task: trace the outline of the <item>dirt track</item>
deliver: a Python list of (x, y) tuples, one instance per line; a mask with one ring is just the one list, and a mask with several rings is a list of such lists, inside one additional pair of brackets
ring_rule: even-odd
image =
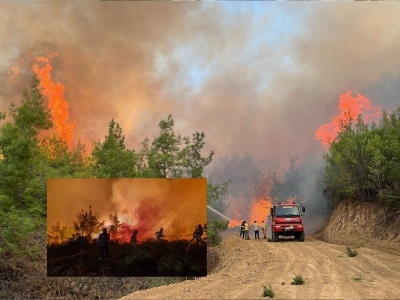
[[(307, 238), (303, 243), (291, 240), (274, 243), (262, 239), (245, 241), (236, 236), (230, 236), (224, 240), (218, 251), (221, 257), (219, 267), (206, 277), (171, 285), (159, 287), (143, 291), (138, 291), (120, 299), (126, 300), (132, 299), (269, 299), (262, 296), (263, 285), (271, 286), (275, 294), (274, 298), (297, 299), (400, 299), (400, 256), (362, 247), (357, 249), (358, 253), (357, 257), (348, 257), (346, 253), (346, 246), (326, 243), (312, 238)], [(295, 274), (302, 275), (305, 280), (305, 285), (290, 285)]]

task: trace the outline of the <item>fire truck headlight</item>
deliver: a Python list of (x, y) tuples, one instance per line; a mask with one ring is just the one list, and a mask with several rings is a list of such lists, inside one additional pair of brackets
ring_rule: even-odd
[(281, 226), (280, 225), (276, 225), (275, 227), (280, 228)]

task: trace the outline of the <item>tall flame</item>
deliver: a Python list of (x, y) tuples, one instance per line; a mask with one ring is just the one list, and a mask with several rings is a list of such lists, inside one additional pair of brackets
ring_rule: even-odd
[(69, 106), (67, 102), (63, 97), (65, 86), (58, 82), (54, 84), (51, 78), (52, 65), (51, 67), (49, 60), (59, 54), (53, 53), (47, 57), (36, 57), (36, 63), (34, 63), (32, 69), (37, 75), (40, 82), (40, 87), (43, 93), (49, 100), (49, 107), (53, 120), (57, 134), (62, 140), (66, 142), (69, 147), (71, 147), (72, 135), (73, 131), (76, 126), (75, 122), (68, 123), (69, 114), (68, 111)]
[(321, 140), (322, 144), (326, 146), (333, 142), (335, 138), (340, 131), (340, 125), (341, 121), (349, 121), (350, 118), (355, 120), (359, 114), (362, 114), (364, 122), (372, 122), (378, 120), (381, 114), (381, 110), (380, 106), (373, 106), (370, 100), (361, 94), (359, 94), (355, 97), (352, 97), (352, 91), (348, 91), (345, 93), (340, 95), (339, 104), (339, 108), (340, 112), (338, 116), (334, 118), (330, 124), (325, 124), (319, 127), (315, 134), (316, 139)]
[(270, 207), (272, 207), (272, 202), (268, 199), (254, 199), (251, 206), (250, 217), (251, 222), (258, 221), (256, 222), (261, 223), (261, 221), (266, 221), (267, 216), (270, 214)]
[[(256, 220), (259, 224), (262, 221), (266, 221), (267, 216), (270, 214), (270, 207), (272, 207), (272, 203), (271, 199), (267, 198), (263, 198), (259, 199), (257, 198), (253, 198), (250, 205), (250, 211), (248, 216), (245, 216), (246, 211), (244, 211), (243, 206), (241, 211), (232, 207), (228, 210), (233, 216), (232, 221), (227, 225), (230, 227), (235, 227), (240, 225), (244, 220), (251, 225)], [(230, 203), (234, 203), (231, 197), (230, 199)]]

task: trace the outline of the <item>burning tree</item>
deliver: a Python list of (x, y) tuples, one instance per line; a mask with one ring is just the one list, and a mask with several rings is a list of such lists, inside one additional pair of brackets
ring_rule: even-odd
[(56, 53), (52, 53), (48, 58), (44, 57), (36, 57), (36, 63), (31, 67), (40, 80), (40, 88), (42, 92), (49, 100), (49, 107), (58, 137), (65, 141), (69, 148), (71, 147), (72, 137), (72, 133), (76, 125), (75, 122), (68, 123), (69, 114), (68, 111), (69, 105), (63, 96), (65, 88), (60, 82), (53, 83), (51, 76), (52, 67), (49, 62), (49, 58), (51, 58), (59, 55)]

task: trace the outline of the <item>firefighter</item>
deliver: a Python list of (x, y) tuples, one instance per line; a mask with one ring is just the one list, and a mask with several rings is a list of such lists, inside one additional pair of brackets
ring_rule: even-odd
[(259, 226), (257, 222), (258, 221), (254, 221), (254, 229), (255, 239), (259, 239)]
[(107, 232), (107, 228), (104, 228), (102, 233), (99, 235), (98, 240), (99, 258), (100, 261), (103, 257), (104, 258), (107, 260), (109, 259), (109, 248), (108, 250), (110, 238), (108, 233)]
[(263, 232), (263, 237), (264, 235), (263, 239), (266, 239), (267, 225), (264, 221), (263, 219), (261, 227)]
[(246, 240), (250, 240), (249, 235), (249, 226), (247, 222), (245, 220), (244, 222), (245, 229), (244, 231), (244, 235)]
[(193, 239), (191, 240), (196, 239), (196, 244), (199, 245), (201, 245), (199, 244), (203, 245), (207, 243), (201, 239), (203, 238), (201, 238), (203, 234), (203, 232), (204, 232), (202, 227), (199, 223), (193, 234)]
[(131, 243), (134, 247), (134, 249), (136, 249), (137, 243), (137, 238), (138, 230), (135, 230), (132, 235), (131, 238)]
[(240, 238), (241, 236), (244, 240), (245, 236), (245, 222), (244, 220), (241, 224), (240, 229)]
[(164, 228), (159, 228), (161, 229), (157, 232), (155, 232), (157, 242), (158, 241), (160, 241), (163, 236), (164, 238), (163, 229)]

